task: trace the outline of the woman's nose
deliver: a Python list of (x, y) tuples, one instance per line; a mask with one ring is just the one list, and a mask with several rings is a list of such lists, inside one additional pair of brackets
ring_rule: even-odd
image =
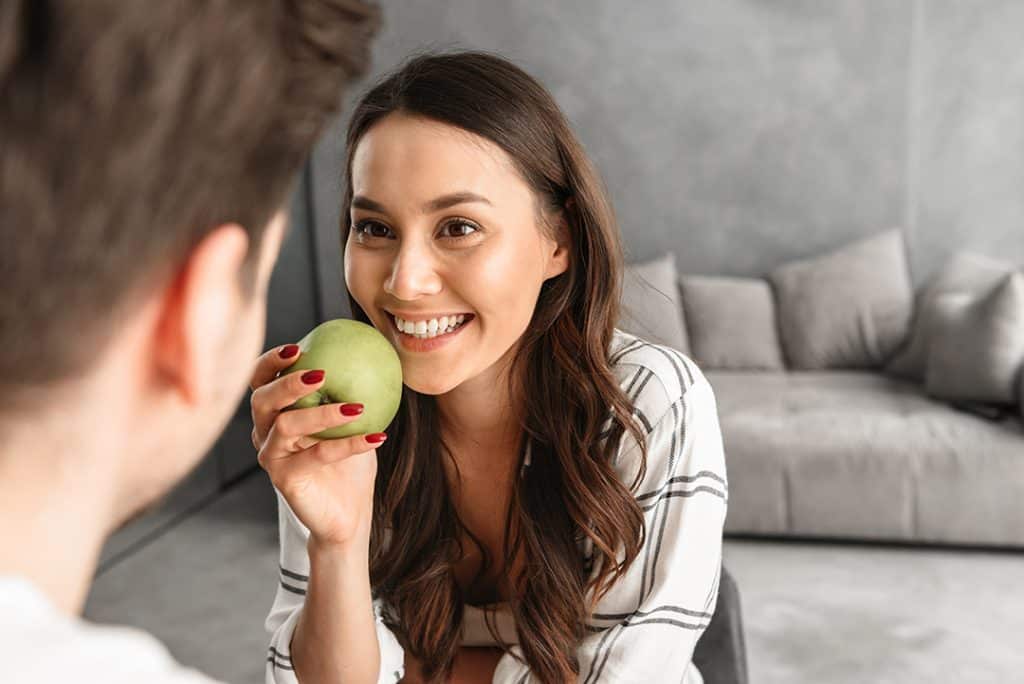
[(441, 290), (441, 279), (432, 256), (422, 250), (413, 248), (400, 250), (396, 256), (384, 287), (385, 291), (394, 298), (407, 301), (412, 301), (424, 296), (438, 294)]

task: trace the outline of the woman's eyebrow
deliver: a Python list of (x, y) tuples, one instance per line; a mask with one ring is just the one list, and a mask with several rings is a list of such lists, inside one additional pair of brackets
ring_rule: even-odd
[(379, 203), (367, 197), (360, 195), (355, 195), (351, 202), (351, 207), (379, 213), (386, 213), (385, 208)]
[(447, 194), (434, 199), (428, 202), (424, 206), (424, 213), (430, 213), (440, 211), (459, 204), (475, 202), (484, 203), (489, 205), (493, 204), (488, 199), (480, 195), (466, 191)]
[[(494, 206), (487, 198), (469, 191), (463, 191), (443, 195), (427, 202), (423, 207), (423, 213), (432, 213), (465, 203), (478, 202)], [(387, 213), (385, 208), (382, 204), (363, 195), (355, 195), (351, 202), (351, 208), (361, 209), (378, 213)]]

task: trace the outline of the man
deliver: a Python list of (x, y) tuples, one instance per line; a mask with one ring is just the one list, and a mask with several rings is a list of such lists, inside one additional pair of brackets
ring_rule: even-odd
[(105, 536), (171, 489), (205, 454), (238, 404), (263, 341), (267, 284), (285, 231), (284, 207), (293, 179), (340, 98), (345, 82), (363, 72), (378, 13), (357, 0), (167, 0), (158, 2), (0, 0), (0, 578), (0, 680), (7, 682), (199, 682), (207, 679), (175, 665), (157, 641), (136, 631), (87, 625), (79, 617)]

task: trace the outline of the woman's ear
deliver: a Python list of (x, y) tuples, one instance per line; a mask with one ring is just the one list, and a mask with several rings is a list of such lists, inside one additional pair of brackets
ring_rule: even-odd
[(548, 262), (544, 278), (547, 280), (563, 273), (568, 269), (571, 244), (571, 233), (569, 222), (575, 206), (571, 197), (563, 209), (557, 213), (552, 225), (554, 240), (548, 240)]

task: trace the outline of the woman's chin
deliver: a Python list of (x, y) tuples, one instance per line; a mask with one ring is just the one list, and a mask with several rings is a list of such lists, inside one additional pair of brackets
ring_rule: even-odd
[(403, 379), (404, 384), (409, 388), (420, 394), (436, 396), (445, 394), (455, 388), (456, 384), (449, 381), (441, 381), (437, 378), (419, 378), (406, 375)]

